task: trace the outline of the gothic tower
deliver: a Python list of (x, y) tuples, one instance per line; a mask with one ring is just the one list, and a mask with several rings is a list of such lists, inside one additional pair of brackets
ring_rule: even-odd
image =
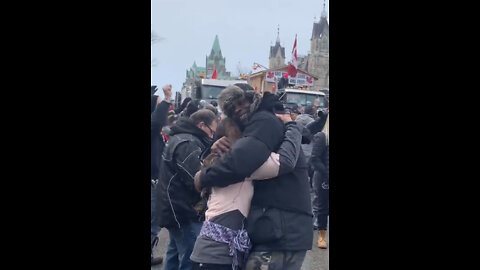
[(311, 49), (308, 61), (307, 71), (312, 74), (318, 77), (318, 80), (314, 83), (314, 89), (329, 88), (329, 29), (325, 7), (325, 1), (321, 17), (319, 22), (314, 22), (311, 40)]
[(270, 46), (269, 67), (270, 68), (277, 68), (285, 65), (285, 48), (280, 45), (279, 32), (279, 28), (277, 28), (277, 37), (276, 41), (275, 46)]
[(206, 78), (211, 78), (215, 68), (217, 71), (217, 78), (220, 79), (229, 79), (230, 77), (230, 72), (226, 72), (225, 63), (225, 59), (222, 55), (219, 43), (218, 35), (216, 35), (215, 38), (211, 51), (210, 55), (206, 57)]

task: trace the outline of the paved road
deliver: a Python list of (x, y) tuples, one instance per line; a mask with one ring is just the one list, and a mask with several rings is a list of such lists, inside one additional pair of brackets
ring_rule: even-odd
[[(305, 259), (301, 269), (304, 270), (329, 270), (329, 254), (328, 249), (319, 249), (316, 245), (318, 238), (318, 232), (314, 231), (314, 238), (312, 250), (308, 251)], [(162, 229), (159, 235), (159, 242), (157, 246), (154, 251), (155, 257), (160, 255), (165, 256), (166, 248), (169, 240), (168, 233), (167, 229)], [(162, 264), (151, 267), (151, 270), (163, 270), (163, 264)], [(327, 232), (327, 243), (329, 239), (328, 231)]]

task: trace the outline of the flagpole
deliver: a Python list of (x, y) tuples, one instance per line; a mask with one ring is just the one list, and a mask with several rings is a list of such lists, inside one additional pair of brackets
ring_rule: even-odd
[(257, 65), (262, 68), (267, 69), (268, 69), (268, 68), (256, 62), (254, 62), (254, 66)]

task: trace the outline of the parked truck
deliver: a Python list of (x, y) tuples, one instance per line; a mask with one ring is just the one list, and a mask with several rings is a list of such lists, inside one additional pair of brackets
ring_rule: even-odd
[(314, 105), (316, 100), (318, 100), (317, 103), (318, 109), (324, 111), (328, 110), (328, 101), (324, 92), (318, 91), (309, 90), (305, 90), (290, 88), (286, 88), (284, 89), (279, 89), (279, 95), (281, 100), (287, 103), (295, 103), (300, 106), (305, 107)]
[(212, 101), (216, 101), (218, 104), (218, 97), (221, 91), (229, 85), (233, 85), (237, 83), (247, 83), (247, 80), (230, 80), (208, 79), (198, 79), (193, 81), (182, 89), (181, 100), (182, 100), (188, 97), (192, 98), (192, 100), (198, 100), (196, 101), (204, 100), (209, 103)]

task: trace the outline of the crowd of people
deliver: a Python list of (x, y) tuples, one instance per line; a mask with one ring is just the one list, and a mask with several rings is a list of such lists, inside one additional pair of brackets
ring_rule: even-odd
[[(318, 230), (318, 248), (327, 249), (326, 235), (329, 207), (329, 164), (328, 113), (313, 106), (302, 108), (295, 104), (283, 104), (273, 91), (260, 94), (247, 84), (235, 84), (227, 87), (221, 92), (217, 102), (211, 104), (186, 98), (177, 109), (171, 104), (172, 86), (166, 84), (161, 90), (152, 85), (151, 102), (151, 265), (164, 263), (164, 269), (231, 269), (235, 270), (284, 269), (300, 270), (306, 254), (312, 248), (313, 230)], [(158, 241), (158, 235), (162, 227), (168, 231), (169, 241), (165, 257), (154, 257), (153, 250)]]

